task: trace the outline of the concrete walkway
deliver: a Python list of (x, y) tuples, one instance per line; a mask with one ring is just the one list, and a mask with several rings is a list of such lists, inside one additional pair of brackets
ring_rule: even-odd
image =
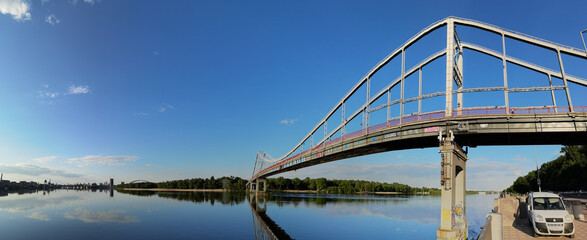
[[(533, 238), (533, 229), (530, 227), (528, 222), (524, 223), (526, 224), (522, 224), (515, 226), (503, 226), (503, 234), (504, 240), (515, 240), (536, 239), (569, 239), (568, 237), (558, 236), (541, 236), (537, 238)], [(582, 240), (587, 238), (587, 221), (574, 220), (575, 228), (575, 239)]]
[[(513, 240), (536, 239), (569, 239), (568, 237), (560, 236), (542, 236), (534, 238), (533, 234), (533, 230), (526, 218), (526, 216), (522, 219), (516, 218), (515, 223), (510, 226), (503, 226), (503, 240)], [(587, 221), (581, 220), (574, 220), (575, 228), (575, 239), (582, 240), (587, 240)], [(564, 197), (565, 201), (573, 200), (582, 202), (582, 206), (583, 213), (587, 213), (586, 209), (587, 197), (585, 196), (570, 196), (568, 197)], [(522, 207), (525, 208), (525, 205)]]

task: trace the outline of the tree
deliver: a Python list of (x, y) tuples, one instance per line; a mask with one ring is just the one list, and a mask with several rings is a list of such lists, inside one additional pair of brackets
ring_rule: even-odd
[(286, 182), (285, 181), (284, 177), (280, 177), (276, 179), (276, 183), (278, 187), (279, 190), (281, 190), (283, 185), (285, 185)]
[(298, 178), (297, 177), (292, 180), (292, 184), (294, 189), (299, 190), (302, 183), (302, 181)]
[[(541, 182), (541, 188), (544, 190), (556, 191), (579, 190), (583, 190), (587, 189), (587, 159), (587, 149), (585, 145), (581, 145), (579, 146), (563, 146), (560, 152), (564, 154), (554, 160), (543, 164), (542, 165), (539, 170), (539, 174)], [(507, 191), (522, 193), (538, 190), (537, 181), (537, 176), (536, 171), (531, 171), (525, 176), (518, 178)]]
[(320, 191), (321, 190), (326, 188), (327, 186), (327, 182), (325, 178), (319, 178), (317, 179), (316, 180), (316, 190)]

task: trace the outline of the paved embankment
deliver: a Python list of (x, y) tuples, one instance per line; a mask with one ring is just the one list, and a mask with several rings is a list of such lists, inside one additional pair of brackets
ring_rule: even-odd
[[(503, 239), (506, 240), (514, 239), (518, 240), (531, 239), (565, 239), (569, 237), (561, 236), (544, 236), (534, 237), (534, 232), (529, 223), (526, 208), (525, 197), (508, 197), (495, 199), (494, 205), (495, 207), (494, 212), (501, 214), (502, 220)], [(575, 227), (575, 239), (587, 239), (587, 221), (575, 219), (574, 221)], [(567, 208), (574, 200), (576, 205), (580, 201), (582, 214), (587, 213), (587, 196), (583, 196), (573, 197), (569, 196), (564, 198)], [(485, 228), (491, 229), (497, 226), (485, 226)], [(486, 239), (501, 239), (494, 236)]]

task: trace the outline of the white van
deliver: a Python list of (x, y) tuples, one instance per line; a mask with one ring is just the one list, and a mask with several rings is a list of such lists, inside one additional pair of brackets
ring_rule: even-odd
[(573, 221), (574, 217), (567, 211), (565, 206), (561, 197), (553, 193), (545, 192), (533, 192), (535, 193), (530, 193), (526, 200), (528, 208), (528, 217), (530, 224), (533, 228), (535, 237), (539, 235), (565, 235), (574, 238), (574, 226)]

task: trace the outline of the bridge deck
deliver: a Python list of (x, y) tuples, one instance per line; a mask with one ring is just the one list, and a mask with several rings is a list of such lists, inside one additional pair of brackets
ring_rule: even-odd
[[(446, 128), (454, 132), (456, 140), (461, 146), (510, 145), (547, 144), (582, 144), (587, 137), (587, 113), (583, 112), (567, 113), (523, 113), (519, 111), (514, 114), (493, 114), (489, 112), (478, 113), (474, 112), (448, 117), (440, 116), (436, 118), (425, 119), (420, 116), (414, 120), (396, 125), (390, 123), (345, 135), (343, 138), (337, 138), (291, 157), (265, 168), (252, 177), (250, 181), (260, 177), (264, 177), (328, 162), (359, 156), (388, 151), (408, 149), (434, 147), (438, 146), (438, 135), (441, 130), (446, 137)], [(486, 111), (495, 109), (480, 109)]]

